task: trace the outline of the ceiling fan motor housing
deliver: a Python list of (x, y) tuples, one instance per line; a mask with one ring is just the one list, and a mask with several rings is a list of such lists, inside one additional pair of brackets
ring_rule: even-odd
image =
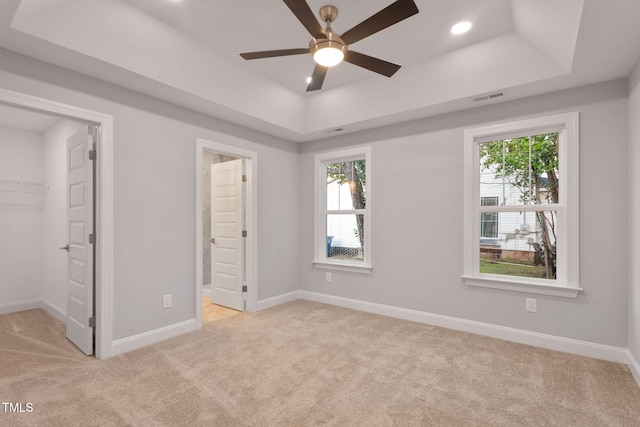
[(331, 48), (337, 49), (342, 51), (343, 55), (346, 55), (347, 50), (347, 46), (341, 38), (336, 34), (332, 32), (326, 32), (326, 38), (312, 38), (309, 45), (310, 52), (312, 56), (320, 49)]

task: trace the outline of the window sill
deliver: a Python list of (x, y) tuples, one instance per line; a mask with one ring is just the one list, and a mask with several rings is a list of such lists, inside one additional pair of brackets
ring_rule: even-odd
[(372, 272), (373, 267), (369, 265), (348, 263), (342, 262), (332, 261), (328, 261), (325, 260), (321, 261), (312, 261), (312, 263), (316, 268), (332, 270), (360, 273), (367, 274)]
[(467, 285), (475, 287), (480, 287), (513, 291), (527, 293), (555, 296), (570, 298), (575, 298), (583, 289), (557, 285), (550, 285), (537, 283), (517, 282), (500, 278), (490, 277), (480, 277), (463, 275), (462, 277)]

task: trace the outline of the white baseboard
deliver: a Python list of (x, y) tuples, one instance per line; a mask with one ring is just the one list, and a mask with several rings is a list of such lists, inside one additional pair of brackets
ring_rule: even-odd
[(210, 285), (207, 287), (203, 286), (202, 289), (202, 297), (206, 297), (211, 298), (212, 296), (212, 291)]
[(7, 314), (22, 311), (40, 308), (44, 307), (41, 300), (28, 300), (26, 301), (22, 301), (0, 304), (0, 314)]
[(387, 316), (477, 334), (528, 345), (599, 359), (620, 363), (628, 364), (630, 353), (627, 349), (533, 332), (453, 317), (352, 299), (300, 290), (300, 298)]
[(637, 360), (631, 352), (631, 351), (627, 350), (628, 361), (627, 364), (634, 378), (639, 386), (640, 386), (640, 365)]
[(288, 293), (283, 294), (273, 297), (257, 301), (256, 311), (260, 311), (266, 309), (285, 303), (293, 301), (300, 299), (300, 291), (293, 291)]
[(114, 340), (112, 343), (110, 357), (128, 352), (153, 344), (196, 330), (196, 319), (190, 319), (185, 321), (143, 333), (122, 339)]
[(49, 313), (64, 323), (66, 322), (66, 311), (62, 309), (54, 304), (46, 300), (42, 300), (41, 303), (41, 307)]

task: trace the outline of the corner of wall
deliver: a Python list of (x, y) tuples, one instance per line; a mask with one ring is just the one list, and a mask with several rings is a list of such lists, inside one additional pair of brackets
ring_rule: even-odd
[(629, 203), (628, 212), (630, 236), (628, 243), (629, 270), (628, 275), (628, 345), (631, 361), (629, 365), (637, 382), (640, 384), (640, 366), (638, 362), (640, 358), (640, 270), (640, 243), (640, 222), (637, 218), (640, 213), (640, 197), (638, 193), (640, 189), (640, 173), (635, 166), (640, 162), (640, 124), (637, 119), (640, 114), (640, 59), (636, 64), (628, 79), (628, 145), (629, 179), (628, 197)]

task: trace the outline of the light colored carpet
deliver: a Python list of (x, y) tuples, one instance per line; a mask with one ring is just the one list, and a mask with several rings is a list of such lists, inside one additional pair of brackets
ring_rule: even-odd
[[(316, 425), (345, 426), (640, 426), (640, 388), (636, 385), (626, 366), (311, 302), (295, 301), (259, 313), (242, 313), (207, 324), (202, 330), (107, 360), (88, 358), (60, 344), (60, 324), (41, 310), (0, 317), (0, 355), (1, 359), (0, 398), (3, 402), (32, 402), (33, 413), (0, 413), (0, 425), (69, 426), (73, 425), (188, 426), (299, 426)], [(48, 326), (38, 326), (37, 317), (46, 319)]]

